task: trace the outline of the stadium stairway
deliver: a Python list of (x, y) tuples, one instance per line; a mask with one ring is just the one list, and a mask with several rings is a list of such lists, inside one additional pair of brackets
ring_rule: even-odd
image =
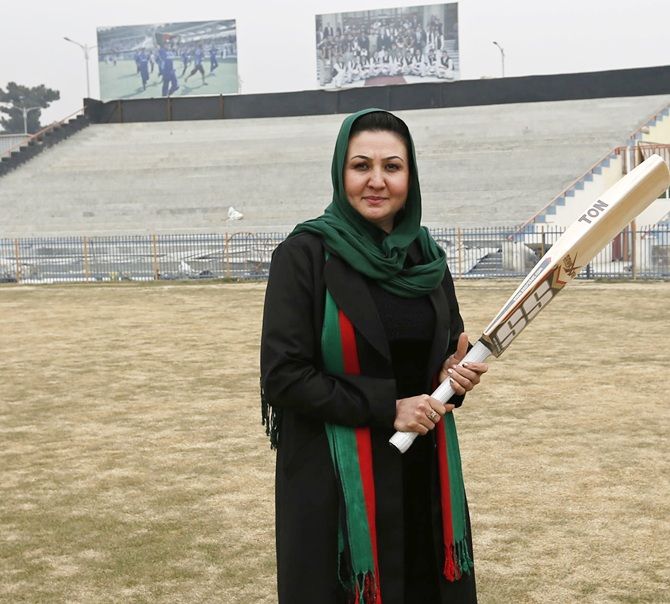
[[(667, 105), (645, 122), (630, 135), (627, 140), (620, 142), (621, 146), (610, 151), (551, 201), (545, 208), (529, 220), (522, 230), (526, 234), (539, 232), (544, 225), (566, 228), (582, 214), (584, 210), (624, 174), (625, 152), (628, 147), (640, 144), (656, 144), (665, 145), (670, 144), (670, 105)], [(638, 226), (647, 227), (663, 220), (670, 210), (667, 199), (659, 199), (638, 218)]]
[(90, 124), (89, 119), (84, 114), (80, 114), (75, 117), (46, 128), (30, 137), (27, 142), (0, 160), (0, 177), (10, 172), (36, 156), (40, 153), (66, 139)]
[[(336, 115), (268, 119), (92, 124), (33, 157), (0, 178), (0, 237), (264, 231), (287, 232), (298, 222), (320, 214), (331, 198), (330, 165), (333, 146), (342, 116)], [(422, 190), (424, 223), (430, 227), (516, 226), (532, 216), (584, 172), (584, 168), (622, 142), (654, 111), (670, 101), (669, 95), (432, 109), (397, 112), (407, 121), (416, 143)], [(242, 221), (227, 220), (230, 205), (243, 214)]]
[(505, 276), (505, 272), (503, 268), (503, 251), (496, 251), (494, 252), (486, 253), (475, 265), (468, 273), (468, 276), (475, 277), (483, 275), (489, 277), (501, 277)]

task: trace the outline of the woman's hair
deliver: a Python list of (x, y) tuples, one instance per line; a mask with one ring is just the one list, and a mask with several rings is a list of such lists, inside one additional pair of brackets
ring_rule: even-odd
[(404, 143), (408, 153), (410, 153), (411, 147), (409, 130), (405, 123), (393, 114), (382, 111), (375, 111), (363, 115), (354, 122), (350, 130), (349, 139), (358, 134), (364, 131), (387, 131), (392, 132), (400, 136)]

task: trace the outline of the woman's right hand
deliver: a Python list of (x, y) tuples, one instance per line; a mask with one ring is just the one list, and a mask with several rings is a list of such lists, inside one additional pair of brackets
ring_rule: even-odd
[(453, 404), (445, 404), (434, 398), (426, 394), (416, 396), (397, 400), (396, 403), (396, 417), (394, 423), (394, 427), (397, 431), (408, 432), (414, 432), (424, 435), (434, 428), (441, 417), (455, 408)]

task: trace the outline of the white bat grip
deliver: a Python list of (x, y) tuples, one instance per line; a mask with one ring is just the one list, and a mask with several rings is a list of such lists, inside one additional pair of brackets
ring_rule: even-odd
[[(469, 362), (484, 362), (492, 352), (480, 341), (478, 340), (458, 365)], [(419, 434), (414, 432), (402, 432), (398, 431), (388, 441), (402, 453), (406, 452)], [(447, 403), (455, 393), (451, 387), (450, 380), (447, 379), (438, 386), (431, 396), (439, 400), (443, 403)]]

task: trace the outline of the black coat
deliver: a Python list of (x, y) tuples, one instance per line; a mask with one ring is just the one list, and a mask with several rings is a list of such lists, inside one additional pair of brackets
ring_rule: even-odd
[[(321, 239), (306, 233), (288, 239), (274, 252), (266, 294), (261, 349), (261, 366), (263, 395), (281, 414), (276, 470), (276, 535), (279, 603), (284, 604), (340, 604), (343, 596), (337, 577), (338, 490), (323, 422), (371, 428), (377, 509), (377, 531), (381, 587), (384, 604), (404, 603), (403, 509), (401, 456), (389, 443), (395, 417), (396, 386), (393, 376), (388, 342), (365, 278), (333, 254), (326, 262)], [(354, 326), (361, 374), (329, 376), (322, 370), (320, 344), (326, 286)], [(447, 270), (442, 285), (430, 294), (437, 324), (425, 378), (426, 392), (446, 356), (454, 351), (459, 335), (463, 330), (451, 276)], [(473, 575), (453, 584), (441, 580), (441, 602), (475, 603)], [(438, 560), (442, 560), (440, 506), (436, 488), (431, 509)], [(432, 473), (437, 484), (436, 463)]]

